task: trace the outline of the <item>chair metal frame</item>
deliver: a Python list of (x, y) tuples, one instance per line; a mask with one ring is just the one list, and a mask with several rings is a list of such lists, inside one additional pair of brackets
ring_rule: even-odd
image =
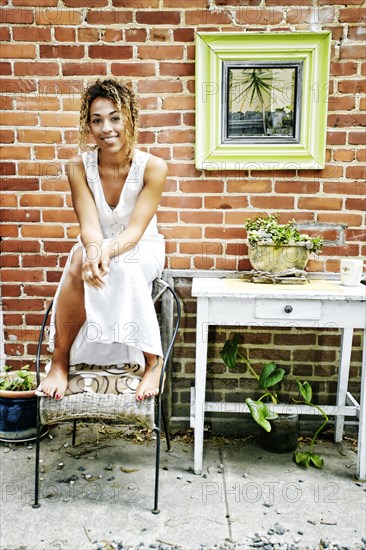
[[(158, 283), (161, 287), (160, 291), (154, 296), (154, 304), (161, 298), (166, 291), (170, 292), (175, 303), (176, 314), (176, 318), (170, 339), (165, 350), (162, 369), (159, 384), (159, 392), (155, 399), (154, 414), (155, 418), (153, 430), (156, 434), (155, 482), (154, 487), (154, 506), (152, 510), (153, 515), (161, 512), (158, 506), (159, 488), (160, 455), (161, 443), (161, 423), (166, 437), (167, 449), (167, 453), (171, 450), (167, 421), (162, 398), (163, 391), (164, 377), (169, 359), (176, 337), (180, 323), (181, 313), (181, 305), (176, 293), (172, 286), (162, 279), (156, 279), (153, 283)], [(41, 433), (42, 427), (40, 417), (40, 400), (49, 398), (37, 396), (37, 423), (35, 461), (35, 475), (34, 498), (33, 508), (39, 508), (39, 480), (40, 448)], [(44, 316), (41, 327), (37, 350), (36, 360), (37, 387), (40, 383), (40, 364), (42, 345), (47, 321), (53, 305), (53, 300), (48, 307)], [(77, 420), (70, 418), (73, 422), (72, 439), (72, 445), (75, 446)], [(99, 419), (96, 416), (95, 420)]]

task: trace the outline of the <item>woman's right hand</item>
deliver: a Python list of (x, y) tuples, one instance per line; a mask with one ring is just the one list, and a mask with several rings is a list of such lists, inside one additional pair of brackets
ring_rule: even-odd
[(82, 279), (85, 283), (94, 288), (102, 288), (106, 282), (102, 279), (109, 273), (110, 261), (109, 253), (107, 249), (102, 249), (99, 257), (92, 260), (85, 258), (83, 263), (82, 270)]

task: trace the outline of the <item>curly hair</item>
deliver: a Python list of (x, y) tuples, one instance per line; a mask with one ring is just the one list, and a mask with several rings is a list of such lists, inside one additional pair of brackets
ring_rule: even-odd
[(82, 94), (82, 101), (80, 110), (79, 137), (79, 145), (82, 150), (90, 148), (89, 142), (90, 134), (90, 108), (93, 101), (97, 98), (105, 98), (110, 99), (113, 103), (121, 112), (126, 121), (126, 131), (127, 153), (128, 158), (132, 158), (133, 150), (137, 135), (138, 119), (138, 112), (134, 93), (124, 84), (112, 79), (108, 79), (102, 80), (98, 79), (95, 83), (88, 86)]

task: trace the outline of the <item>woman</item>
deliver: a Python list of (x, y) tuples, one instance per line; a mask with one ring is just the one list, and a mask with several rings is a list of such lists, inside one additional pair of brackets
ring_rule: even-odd
[(163, 160), (134, 148), (138, 115), (134, 95), (127, 87), (114, 80), (106, 79), (89, 86), (83, 94), (80, 115), (80, 146), (85, 149), (92, 136), (96, 145), (68, 162), (67, 171), (74, 209), (80, 225), (79, 241), (72, 250), (55, 297), (51, 327), (50, 348), (53, 353), (50, 369), (40, 388), (44, 395), (61, 399), (67, 389), (69, 365), (86, 364), (110, 365), (123, 364), (139, 365), (145, 371), (136, 390), (136, 399), (142, 400), (158, 393), (162, 362), (162, 352), (159, 327), (151, 297), (152, 280), (161, 275), (164, 265), (164, 239), (157, 231), (156, 213), (166, 180), (167, 166)]

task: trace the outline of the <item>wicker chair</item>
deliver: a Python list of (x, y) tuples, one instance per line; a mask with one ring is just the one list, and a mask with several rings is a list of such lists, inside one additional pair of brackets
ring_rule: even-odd
[[(164, 279), (156, 279), (153, 283), (152, 297), (155, 304), (168, 290), (172, 296), (176, 309), (176, 319), (169, 340), (166, 345), (158, 395), (140, 402), (136, 401), (133, 386), (139, 382), (139, 367), (135, 365), (126, 365), (122, 367), (99, 367), (95, 365), (80, 365), (70, 368), (68, 390), (62, 400), (51, 399), (44, 397), (37, 397), (37, 425), (35, 475), (35, 488), (33, 508), (39, 508), (39, 465), (41, 432), (42, 426), (73, 420), (72, 444), (75, 445), (77, 419), (90, 420), (109, 420), (121, 423), (136, 423), (153, 429), (157, 435), (156, 447), (154, 504), (153, 513), (159, 513), (158, 502), (160, 457), (161, 423), (163, 423), (167, 444), (167, 452), (171, 449), (162, 399), (162, 392), (164, 376), (171, 351), (178, 331), (180, 320), (180, 303), (174, 290)], [(40, 382), (40, 358), (45, 329), (49, 314), (52, 308), (53, 301), (46, 311), (41, 328), (39, 339), (36, 359), (37, 379), (37, 386)]]

